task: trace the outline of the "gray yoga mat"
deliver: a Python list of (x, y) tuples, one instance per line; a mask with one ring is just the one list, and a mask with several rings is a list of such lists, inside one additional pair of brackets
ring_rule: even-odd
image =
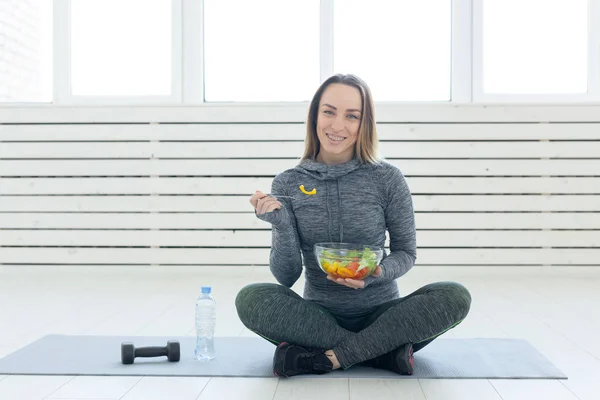
[[(0, 360), (0, 374), (43, 375), (85, 375), (108, 376), (112, 375), (167, 376), (274, 377), (272, 370), (272, 358), (276, 346), (258, 337), (215, 337), (216, 359), (206, 363), (193, 360), (194, 337), (142, 337), (48, 335), (22, 348)], [(508, 378), (531, 379), (565, 379), (566, 376), (526, 341), (513, 339), (483, 339), (438, 339), (415, 354), (415, 371), (413, 376), (401, 376), (388, 371), (358, 366), (324, 375), (310, 375), (311, 378), (394, 378), (398, 379), (423, 378)], [(121, 363), (120, 347), (122, 342), (131, 341), (137, 347), (166, 345), (168, 340), (179, 340), (181, 345), (181, 360), (177, 362), (167, 362), (166, 357), (150, 358), (137, 358), (134, 364), (126, 365)]]

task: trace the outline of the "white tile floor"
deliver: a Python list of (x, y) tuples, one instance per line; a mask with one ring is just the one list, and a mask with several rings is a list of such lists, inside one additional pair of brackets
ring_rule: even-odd
[[(599, 400), (600, 394), (600, 269), (568, 267), (562, 268), (447, 268), (417, 267), (399, 281), (402, 293), (406, 294), (429, 282), (448, 280), (459, 281), (469, 288), (473, 296), (472, 310), (467, 320), (444, 336), (451, 337), (511, 337), (527, 339), (569, 376), (569, 380), (377, 380), (359, 379), (339, 380), (228, 378), (22, 376), (0, 376), (0, 400), (68, 399), (73, 400), (94, 399), (153, 400), (158, 399), (199, 400), (276, 399), (374, 399), (479, 400), (494, 399)], [(248, 282), (273, 281), (265, 268), (222, 268), (212, 272), (204, 268), (182, 267), (145, 268), (135, 267), (0, 266), (0, 358), (49, 333), (127, 335), (161, 335), (172, 336), (193, 334), (194, 301), (202, 284), (212, 284), (219, 307), (217, 336), (252, 335), (238, 320), (234, 306), (235, 293)], [(301, 293), (302, 285), (300, 281), (294, 289)]]

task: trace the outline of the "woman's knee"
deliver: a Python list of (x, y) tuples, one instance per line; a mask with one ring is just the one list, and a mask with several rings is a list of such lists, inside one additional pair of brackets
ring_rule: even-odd
[(459, 283), (455, 282), (447, 282), (447, 289), (452, 300), (459, 312), (461, 320), (465, 318), (467, 315), (469, 313), (472, 299), (469, 290), (463, 285)]
[(457, 314), (458, 321), (464, 319), (470, 310), (471, 302), (471, 294), (465, 286), (456, 282), (448, 281), (450, 282), (439, 282), (432, 284), (430, 290), (440, 298), (440, 301), (452, 308)]
[(270, 301), (273, 293), (280, 290), (280, 285), (269, 283), (254, 283), (246, 286), (239, 291), (236, 297), (235, 302), (236, 309), (239, 317), (242, 322), (245, 323), (252, 319), (257, 310), (261, 309), (261, 303)]

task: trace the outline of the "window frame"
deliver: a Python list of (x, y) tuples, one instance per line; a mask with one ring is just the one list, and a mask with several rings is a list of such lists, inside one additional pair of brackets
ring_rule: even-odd
[(484, 0), (473, 0), (473, 74), (472, 78), (473, 86), (473, 103), (481, 104), (489, 103), (588, 103), (600, 101), (600, 0), (588, 0), (588, 21), (589, 25), (588, 40), (588, 81), (587, 93), (544, 94), (496, 93), (484, 93), (483, 88), (483, 5)]
[[(204, 75), (203, 32), (202, 21), (204, 0), (172, 0), (173, 19), (172, 74), (172, 96), (73, 96), (71, 92), (70, 47), (70, 0), (52, 0), (54, 9), (53, 103), (47, 103), (0, 103), (0, 108), (28, 106), (133, 106), (137, 105), (168, 106), (198, 106), (207, 108), (207, 112), (224, 108), (263, 107), (290, 108), (305, 107), (307, 102), (205, 102), (204, 97)], [(568, 95), (487, 94), (482, 92), (482, 23), (481, 18), (483, 0), (452, 0), (452, 44), (451, 99), (447, 101), (374, 101), (386, 107), (426, 106), (430, 105), (452, 107), (457, 105), (514, 104), (532, 103), (537, 104), (582, 104), (589, 105), (600, 104), (600, 0), (588, 0), (590, 25), (589, 42), (588, 93)], [(322, 81), (333, 73), (333, 10), (335, 0), (320, 0), (320, 77)]]
[(70, 40), (71, 0), (54, 0), (54, 36), (53, 41), (54, 51), (54, 104), (59, 105), (129, 105), (134, 104), (145, 105), (150, 104), (154, 105), (158, 104), (173, 105), (182, 103), (183, 73), (183, 40), (182, 29), (185, 25), (183, 23), (183, 7), (182, 0), (171, 0), (172, 20), (171, 69), (171, 95), (167, 96), (162, 95), (150, 96), (85, 96), (72, 94), (71, 79), (71, 44)]

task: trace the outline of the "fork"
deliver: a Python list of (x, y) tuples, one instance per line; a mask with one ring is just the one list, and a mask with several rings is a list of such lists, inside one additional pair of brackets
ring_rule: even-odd
[(268, 194), (265, 196), (268, 196), (276, 198), (283, 198), (296, 199), (296, 197), (292, 196), (287, 196), (272, 194)]

